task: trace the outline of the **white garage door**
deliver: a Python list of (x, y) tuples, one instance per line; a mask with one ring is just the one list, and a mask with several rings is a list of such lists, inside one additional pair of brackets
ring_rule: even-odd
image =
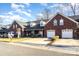
[(71, 29), (66, 29), (62, 30), (62, 38), (73, 38), (73, 30)]
[(55, 35), (55, 30), (47, 30), (47, 37), (54, 37)]

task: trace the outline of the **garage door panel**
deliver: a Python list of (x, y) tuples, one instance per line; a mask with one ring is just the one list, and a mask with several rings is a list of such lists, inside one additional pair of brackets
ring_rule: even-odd
[(55, 30), (47, 30), (47, 37), (51, 37), (55, 36)]
[(62, 30), (62, 38), (73, 38), (73, 30), (69, 31)]

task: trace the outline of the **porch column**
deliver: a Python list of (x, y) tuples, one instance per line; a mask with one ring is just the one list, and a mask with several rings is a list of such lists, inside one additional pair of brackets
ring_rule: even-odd
[(17, 28), (17, 34), (18, 36), (16, 37), (20, 38), (21, 34), (21, 29), (19, 28)]
[(33, 36), (35, 33), (34, 29), (32, 32)]
[(39, 31), (39, 33), (43, 38), (43, 31)]

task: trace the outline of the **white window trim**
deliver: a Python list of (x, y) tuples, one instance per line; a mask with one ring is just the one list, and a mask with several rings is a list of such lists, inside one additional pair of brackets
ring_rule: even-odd
[(36, 25), (36, 23), (30, 23), (30, 27), (32, 27)]
[(44, 21), (40, 21), (40, 26), (45, 26), (45, 25)]
[(64, 25), (64, 20), (61, 18), (59, 22), (59, 25)]
[(53, 22), (53, 25), (56, 26), (58, 25), (57, 22), (56, 18)]
[(17, 25), (16, 23), (16, 27), (17, 29)]
[(16, 26), (13, 24), (12, 26), (14, 30)]

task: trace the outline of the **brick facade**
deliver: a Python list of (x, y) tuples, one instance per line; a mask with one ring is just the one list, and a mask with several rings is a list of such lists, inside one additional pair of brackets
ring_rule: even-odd
[[(56, 35), (60, 36), (61, 38), (62, 33), (60, 32), (64, 29), (73, 29), (74, 32), (72, 33), (75, 33), (75, 29), (77, 28), (77, 24), (76, 23), (72, 21), (60, 14), (58, 14), (53, 18), (45, 25), (44, 30), (44, 35), (46, 38), (47, 32), (47, 30), (51, 30), (49, 29), (54, 30), (56, 31)], [(64, 25), (59, 25), (59, 22), (61, 18), (64, 20)], [(53, 21), (56, 19), (58, 22), (57, 21), (58, 25), (56, 26), (53, 25)], [(75, 34), (74, 35), (75, 37)]]
[(21, 36), (25, 35), (24, 34), (24, 28), (23, 28), (15, 21), (14, 21), (9, 29), (11, 30), (9, 31), (13, 31), (17, 36), (18, 28), (21, 33)]

